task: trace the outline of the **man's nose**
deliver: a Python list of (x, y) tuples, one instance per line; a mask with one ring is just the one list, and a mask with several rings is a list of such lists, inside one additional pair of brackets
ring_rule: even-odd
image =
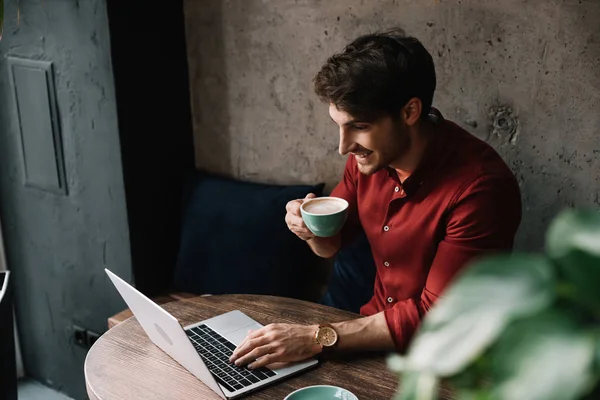
[(353, 151), (357, 147), (356, 143), (353, 142), (351, 135), (347, 134), (349, 133), (344, 130), (344, 128), (340, 128), (340, 132), (339, 151), (340, 155), (345, 155)]

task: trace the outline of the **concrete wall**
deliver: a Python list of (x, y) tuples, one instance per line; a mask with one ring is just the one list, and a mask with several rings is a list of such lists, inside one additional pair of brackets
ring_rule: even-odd
[[(8, 268), (13, 271), (17, 318), (27, 374), (78, 399), (86, 398), (83, 369), (86, 351), (74, 345), (71, 327), (75, 324), (99, 332), (105, 331), (107, 317), (122, 309), (124, 304), (102, 269), (107, 266), (126, 279), (131, 279), (128, 231), (121, 165), (120, 152), (105, 0), (19, 0), (20, 22), (17, 18), (17, 0), (10, 0), (4, 3), (6, 7), (4, 36), (0, 45), (0, 202)], [(9, 80), (7, 56), (46, 60), (54, 63), (54, 77), (66, 170), (68, 195), (59, 195), (23, 186), (24, 175), (19, 127)]]
[(328, 56), (337, 51), (357, 35), (398, 25), (422, 40), (434, 57), (438, 75), (438, 88), (434, 103), (446, 116), (493, 145), (512, 168), (521, 183), (524, 206), (524, 218), (517, 245), (523, 249), (541, 249), (543, 234), (550, 219), (563, 207), (599, 204), (600, 190), (600, 3), (596, 0), (521, 0), (445, 1), (397, 0), (393, 1), (249, 0), (243, 1), (187, 0), (185, 6), (197, 167), (248, 180), (287, 183), (325, 181), (330, 189), (338, 180), (345, 160), (337, 154), (337, 129), (329, 119), (326, 106), (319, 103), (312, 90), (311, 79)]

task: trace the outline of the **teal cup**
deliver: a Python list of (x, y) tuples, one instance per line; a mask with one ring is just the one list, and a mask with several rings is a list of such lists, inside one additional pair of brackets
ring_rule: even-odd
[(343, 199), (335, 197), (320, 197), (311, 199), (305, 200), (300, 208), (302, 217), (305, 224), (314, 235), (320, 237), (330, 237), (336, 235), (341, 229), (346, 221), (347, 216), (348, 202)]
[(300, 389), (286, 396), (284, 400), (358, 400), (358, 398), (352, 393), (342, 388), (336, 386), (322, 385), (317, 385), (315, 386), (311, 386)]

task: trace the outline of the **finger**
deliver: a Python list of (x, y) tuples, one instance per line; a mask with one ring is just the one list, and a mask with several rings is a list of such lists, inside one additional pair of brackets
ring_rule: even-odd
[(255, 348), (263, 345), (269, 342), (266, 336), (261, 333), (258, 333), (262, 330), (258, 330), (247, 336), (244, 340), (236, 349), (232, 354), (230, 358), (230, 362), (234, 362), (241, 357), (252, 351)]
[(243, 348), (247, 343), (249, 340), (254, 338), (253, 334), (257, 331), (249, 330), (246, 337), (244, 339), (236, 348), (233, 352), (230, 358), (230, 362), (232, 362), (237, 358), (239, 353), (239, 349)]
[(249, 369), (257, 369), (268, 365), (279, 361), (284, 361), (283, 359), (283, 355), (278, 353), (270, 353), (258, 359), (249, 365), (248, 366)]
[(288, 227), (289, 228), (294, 225), (297, 224), (297, 220), (299, 217), (289, 213), (287, 213), (285, 219), (286, 224)]
[(316, 196), (316, 195), (312, 193), (309, 193), (305, 198), (305, 199), (309, 199), (317, 197)]
[(302, 200), (295, 200), (288, 202), (286, 205), (286, 210), (287, 212), (295, 215), (299, 213), (300, 207)]
[(256, 348), (262, 345), (261, 341), (258, 339), (251, 339), (248, 340), (237, 348), (230, 358), (230, 362), (238, 364), (239, 359), (245, 356)]
[(302, 238), (309, 237), (313, 237), (314, 233), (312, 232), (307, 228), (292, 226), (291, 228), (290, 226), (290, 231)]
[(242, 357), (235, 361), (235, 365), (240, 366), (255, 362), (259, 357), (265, 356), (269, 354), (274, 351), (274, 347), (270, 344), (267, 344), (256, 348)]
[(310, 236), (314, 235), (309, 229), (305, 227), (300, 227), (294, 226), (289, 229), (295, 234), (298, 235), (306, 236)]
[(256, 331), (252, 330), (248, 330), (247, 333), (246, 337), (244, 339), (237, 347), (238, 348), (242, 346), (250, 339), (254, 338), (254, 335)]
[(305, 221), (300, 221), (292, 220), (288, 226), (289, 229), (292, 230), (308, 230), (308, 228), (304, 222)]
[(238, 359), (254, 349), (255, 348), (269, 343), (271, 336), (270, 332), (271, 332), (275, 324), (270, 324), (250, 333), (240, 344), (232, 354), (230, 358), (230, 362), (234, 362)]
[(295, 217), (293, 216), (289, 218), (289, 223), (288, 225), (300, 228), (306, 228), (306, 225), (303, 219), (301, 218)]

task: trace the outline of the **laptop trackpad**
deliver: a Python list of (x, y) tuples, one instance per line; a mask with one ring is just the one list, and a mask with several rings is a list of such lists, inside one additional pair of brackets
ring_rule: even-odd
[(245, 314), (237, 310), (234, 310), (203, 321), (203, 323), (207, 325), (212, 329), (224, 336), (231, 332), (235, 331), (246, 326), (248, 326), (257, 322)]
[(252, 324), (244, 327), (233, 332), (227, 333), (229, 334), (224, 335), (229, 341), (237, 346), (246, 338), (250, 330), (254, 331), (263, 327), (259, 324), (255, 322)]

